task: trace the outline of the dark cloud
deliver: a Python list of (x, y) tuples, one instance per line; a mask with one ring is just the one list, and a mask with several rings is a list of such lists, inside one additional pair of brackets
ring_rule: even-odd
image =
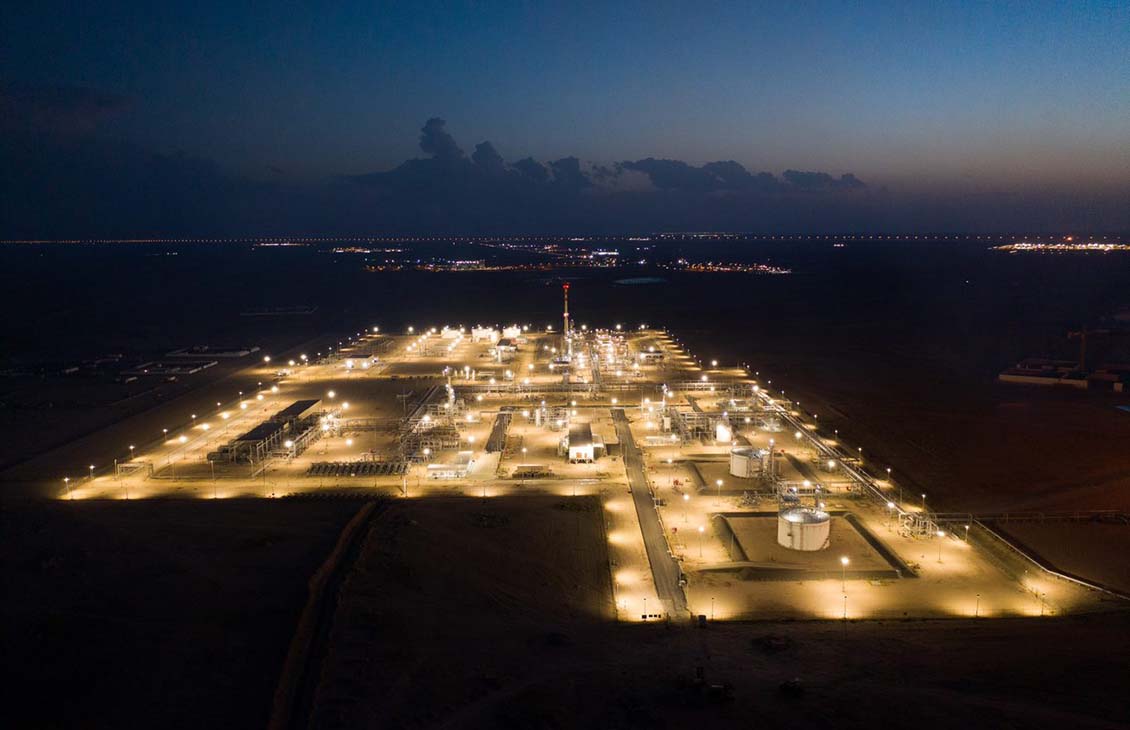
[(620, 166), (624, 169), (636, 171), (646, 174), (654, 186), (660, 190), (667, 190), (702, 193), (721, 192), (773, 193), (790, 191), (835, 192), (862, 188), (866, 185), (850, 172), (837, 179), (825, 172), (802, 172), (791, 170), (785, 172), (781, 181), (769, 172), (751, 174), (737, 161), (726, 161), (710, 162), (698, 168), (678, 160), (647, 158), (642, 160), (621, 162)]
[(722, 191), (773, 192), (780, 189), (780, 183), (771, 173), (763, 172), (751, 175), (741, 164), (734, 161), (722, 161), (707, 163), (699, 168), (677, 160), (648, 158), (643, 160), (622, 162), (620, 167), (646, 174), (654, 186), (661, 190), (674, 190), (703, 193)]
[(825, 172), (787, 170), (782, 174), (785, 180), (796, 189), (806, 191), (834, 191), (860, 189), (867, 186), (854, 175), (849, 173), (837, 179)]
[(624, 169), (641, 172), (648, 175), (653, 185), (661, 190), (678, 190), (708, 192), (719, 188), (719, 180), (715, 175), (701, 168), (694, 167), (678, 160), (647, 158), (642, 160), (621, 162), (620, 166)]
[(535, 182), (546, 182), (549, 178), (549, 171), (545, 166), (531, 157), (528, 157), (513, 163), (512, 167), (531, 180)]
[(442, 160), (457, 160), (464, 158), (464, 153), (452, 136), (445, 129), (446, 121), (440, 118), (436, 117), (428, 120), (422, 129), (419, 142), (421, 150), (437, 159)]
[(427, 121), (420, 139), (425, 157), (410, 159), (391, 169), (317, 183), (291, 184), (272, 177), (270, 182), (239, 177), (211, 162), (180, 154), (167, 154), (91, 134), (26, 134), (27, 130), (87, 129), (125, 104), (122, 98), (83, 91), (13, 95), (7, 86), (0, 98), (9, 131), (15, 129), (8, 111), (20, 109), (21, 128), (0, 136), (0, 238), (220, 235), (367, 234), (559, 234), (699, 230), (811, 233), (932, 231), (941, 232), (989, 232), (1014, 227), (1029, 230), (1113, 230), (1130, 228), (1126, 187), (1103, 194), (1070, 196), (1033, 193), (1001, 196), (893, 193), (867, 187), (855, 175), (789, 170), (778, 177), (766, 172), (751, 173), (734, 160), (694, 166), (681, 161), (650, 158), (604, 166), (584, 164), (574, 156), (543, 163), (529, 157), (507, 164), (490, 142), (480, 143), (468, 159), (440, 118)]
[(101, 121), (126, 109), (129, 105), (129, 98), (85, 87), (63, 86), (38, 86), (10, 83), (0, 85), (0, 128), (9, 133), (84, 134), (92, 132)]
[(576, 192), (592, 186), (591, 180), (580, 168), (580, 163), (577, 157), (566, 157), (549, 163), (553, 176), (553, 183), (557, 188), (572, 192)]
[(600, 165), (598, 164), (593, 166), (591, 173), (591, 178), (598, 182), (607, 182), (616, 178), (620, 175), (621, 171), (619, 164), (615, 164), (611, 166)]
[(749, 173), (742, 165), (734, 161), (720, 161), (704, 164), (703, 169), (716, 177), (724, 189), (749, 191), (772, 192), (780, 189), (779, 181), (771, 173), (761, 172), (754, 174)]
[(472, 161), (477, 165), (487, 171), (496, 172), (502, 171), (505, 164), (501, 156), (489, 141), (485, 141), (477, 145), (472, 156)]

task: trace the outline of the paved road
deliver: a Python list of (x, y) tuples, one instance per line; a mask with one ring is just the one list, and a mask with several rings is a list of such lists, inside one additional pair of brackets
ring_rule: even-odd
[(679, 583), (681, 569), (677, 561), (671, 557), (644, 473), (642, 455), (634, 440), (623, 410), (619, 408), (612, 411), (614, 421), (627, 474), (658, 596), (668, 616), (678, 620), (688, 617), (685, 594)]

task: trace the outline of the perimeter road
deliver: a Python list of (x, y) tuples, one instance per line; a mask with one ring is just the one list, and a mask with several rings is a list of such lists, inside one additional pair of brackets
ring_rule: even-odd
[(681, 569), (676, 560), (669, 554), (667, 544), (644, 472), (642, 455), (635, 442), (623, 409), (617, 407), (612, 413), (631, 490), (657, 594), (668, 615), (676, 620), (687, 618), (688, 612), (685, 594), (679, 584)]

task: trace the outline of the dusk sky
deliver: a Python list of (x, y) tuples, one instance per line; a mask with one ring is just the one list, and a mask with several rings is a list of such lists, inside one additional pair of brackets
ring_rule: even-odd
[[(160, 3), (40, 3), (0, 9), (0, 107), (21, 135), (36, 127), (81, 126), (81, 134), (139, 150), (205, 161), (225, 178), (303, 186), (391, 169), (422, 154), (418, 144), (424, 121), (439, 116), (467, 156), (486, 139), (508, 164), (528, 156), (544, 162), (576, 156), (582, 169), (650, 158), (681, 160), (693, 165), (733, 159), (752, 173), (796, 170), (855, 175), (870, 190), (905, 196), (1022, 195), (1039, 209), (1054, 199), (1067, 217), (1045, 225), (1118, 228), (1130, 181), (1130, 4), (1114, 2), (699, 3), (593, 3), (579, 9), (569, 4), (509, 3), (199, 3), (189, 10)], [(46, 151), (17, 148), (19, 164), (33, 166)], [(0, 227), (27, 235), (41, 224), (0, 222)], [(66, 122), (44, 121), (69, 103)], [(614, 189), (637, 190), (642, 183), (628, 179)], [(3, 181), (5, 189), (22, 184), (9, 171)], [(986, 222), (970, 218), (970, 230)]]

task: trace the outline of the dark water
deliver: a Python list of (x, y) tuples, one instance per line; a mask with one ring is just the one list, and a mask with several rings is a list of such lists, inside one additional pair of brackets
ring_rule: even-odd
[[(0, 279), (5, 316), (0, 327), (4, 364), (79, 359), (114, 352), (143, 357), (188, 344), (284, 344), (326, 331), (348, 333), (374, 324), (397, 329), (407, 326), (517, 321), (540, 325), (559, 322), (561, 280), (572, 281), (571, 307), (576, 323), (635, 326), (643, 322), (668, 326), (687, 338), (705, 358), (757, 360), (764, 353), (815, 352), (832, 359), (858, 351), (919, 361), (973, 377), (987, 377), (1021, 357), (1034, 354), (1070, 354), (1076, 348), (1064, 338), (1067, 330), (1095, 324), (1130, 302), (1130, 254), (1012, 255), (990, 250), (988, 243), (941, 241), (889, 242), (775, 241), (742, 241), (617, 244), (623, 260), (637, 262), (610, 269), (437, 273), (413, 271), (367, 272), (364, 262), (391, 259), (469, 258), (508, 263), (530, 259), (526, 254), (463, 243), (372, 244), (404, 249), (403, 253), (341, 254), (325, 246), (256, 248), (249, 244), (12, 245), (0, 248)], [(793, 269), (787, 276), (734, 273), (701, 274), (658, 269), (655, 263), (677, 258), (766, 263)], [(309, 304), (319, 307), (313, 316), (242, 318), (247, 309)], [(625, 280), (663, 278), (663, 283), (623, 286)], [(1116, 342), (1108, 355), (1121, 356)]]

